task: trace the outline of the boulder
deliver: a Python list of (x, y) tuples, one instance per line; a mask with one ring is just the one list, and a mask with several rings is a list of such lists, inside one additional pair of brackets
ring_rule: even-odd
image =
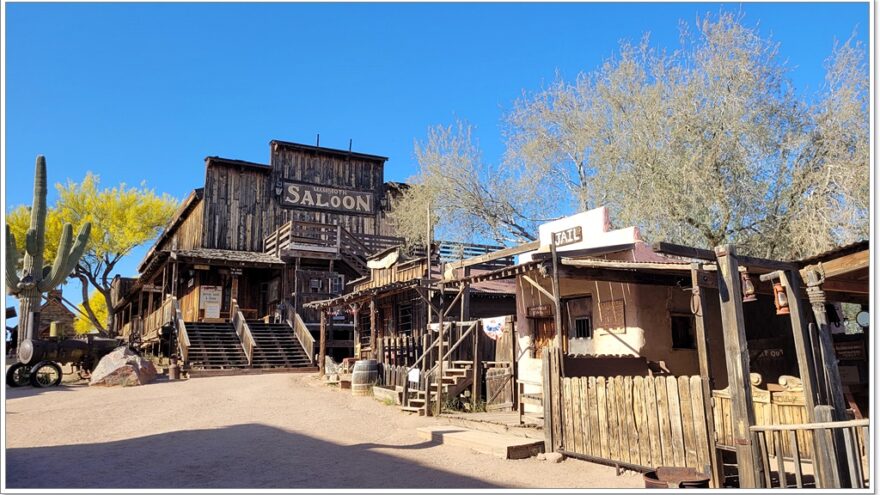
[(90, 386), (95, 385), (113, 386), (118, 385), (127, 386), (142, 385), (150, 382), (156, 378), (157, 372), (152, 362), (136, 354), (126, 347), (119, 347), (102, 358), (96, 368), (91, 374)]

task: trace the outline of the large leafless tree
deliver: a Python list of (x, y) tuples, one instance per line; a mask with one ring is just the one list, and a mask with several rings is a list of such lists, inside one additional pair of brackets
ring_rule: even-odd
[(415, 148), (420, 167), (412, 192), (401, 200), (396, 217), (401, 225), (424, 225), (425, 209), (408, 208), (411, 202), (433, 202), (440, 225), (447, 233), (506, 242), (522, 241), (534, 235), (536, 221), (602, 205), (611, 207), (615, 224), (640, 226), (646, 237), (705, 247), (733, 241), (750, 254), (779, 258), (796, 258), (869, 235), (869, 82), (863, 47), (852, 40), (836, 44), (826, 61), (826, 84), (813, 94), (799, 94), (791, 84), (788, 66), (779, 59), (777, 44), (730, 12), (698, 19), (693, 29), (681, 23), (681, 46), (671, 51), (654, 47), (647, 36), (636, 44), (622, 43), (618, 53), (591, 72), (582, 73), (573, 81), (559, 79), (538, 92), (524, 94), (505, 118), (506, 157), (497, 167), (484, 164), (465, 124), (431, 129), (425, 142)]

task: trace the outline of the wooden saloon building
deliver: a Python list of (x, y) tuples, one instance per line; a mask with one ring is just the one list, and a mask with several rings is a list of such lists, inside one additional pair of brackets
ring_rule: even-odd
[[(369, 255), (402, 244), (385, 218), (402, 184), (383, 182), (386, 157), (273, 140), (268, 164), (215, 157), (205, 158), (205, 182), (188, 196), (140, 264), (137, 279), (117, 278), (112, 289), (121, 334), (158, 355), (178, 354), (190, 370), (253, 367), (313, 367), (319, 314), (302, 308), (306, 302), (331, 298), (345, 293), (349, 282), (366, 276)], [(337, 358), (353, 355), (353, 327), (350, 316), (335, 322), (334, 331), (325, 344)]]

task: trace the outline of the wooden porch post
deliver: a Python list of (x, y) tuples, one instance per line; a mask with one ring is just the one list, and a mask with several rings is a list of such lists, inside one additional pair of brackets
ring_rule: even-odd
[(558, 271), (558, 258), (556, 248), (555, 236), (550, 244), (552, 264), (552, 277), (553, 301), (555, 306), (554, 315), (555, 334), (554, 339), (554, 347), (561, 349), (563, 348), (562, 330), (561, 299)]
[[(707, 473), (711, 478), (713, 488), (722, 488), (724, 483), (722, 458), (721, 453), (716, 447), (714, 418), (712, 402), (712, 391), (714, 384), (711, 374), (710, 358), (709, 353), (710, 343), (708, 334), (706, 330), (704, 316), (706, 312), (707, 304), (701, 291), (700, 273), (698, 269), (699, 263), (691, 263), (691, 270), (693, 298), (696, 300), (695, 309), (696, 340), (703, 396), (703, 405), (708, 443), (710, 465)], [(702, 275), (707, 275), (704, 271)]]
[(360, 309), (360, 303), (351, 303), (350, 308), (352, 313), (353, 325), (353, 350), (355, 359), (360, 359), (360, 352), (359, 345), (360, 339), (359, 335), (360, 331), (359, 315)]
[(376, 300), (374, 296), (370, 300), (370, 359), (377, 359), (377, 341), (376, 343), (377, 335), (377, 323), (376, 304)]
[[(444, 353), (444, 311), (445, 295), (441, 286), (441, 294), (438, 315), (439, 332), (437, 374), (434, 378), (436, 381), (436, 388), (437, 392), (436, 397), (435, 416), (439, 417), (442, 413), (443, 401), (443, 393)], [(442, 264), (441, 266), (441, 273), (443, 273)], [(452, 326), (449, 333), (452, 334)], [(430, 390), (430, 386), (426, 387)], [(427, 394), (431, 394), (428, 390)]]
[(327, 325), (327, 309), (320, 309), (320, 326), (319, 349), (319, 356), (318, 360), (319, 370), (319, 376), (323, 378), (325, 374), (326, 339)]
[(741, 296), (740, 278), (734, 245), (727, 245), (715, 247), (718, 269), (718, 285), (724, 336), (724, 345), (731, 402), (731, 416), (740, 488), (764, 488), (763, 464), (755, 444), (755, 436), (749, 429), (756, 424), (751, 388), (749, 360)]

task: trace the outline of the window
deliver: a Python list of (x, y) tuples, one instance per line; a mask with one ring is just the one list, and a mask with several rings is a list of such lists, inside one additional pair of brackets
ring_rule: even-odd
[(337, 275), (329, 277), (329, 289), (332, 294), (339, 294), (343, 292), (344, 279), (342, 275)]
[(317, 278), (312, 278), (311, 277), (309, 286), (310, 288), (310, 292), (315, 293), (321, 292), (322, 288), (322, 280)]
[(590, 339), (593, 337), (592, 320), (592, 297), (588, 296), (565, 300), (565, 311), (567, 315), (568, 333), (570, 339)]
[(590, 317), (579, 317), (574, 320), (575, 327), (574, 338), (592, 338), (592, 325)]
[(680, 313), (678, 314), (672, 313), (671, 318), (672, 347), (678, 349), (696, 349), (695, 324), (694, 318), (692, 315)]

